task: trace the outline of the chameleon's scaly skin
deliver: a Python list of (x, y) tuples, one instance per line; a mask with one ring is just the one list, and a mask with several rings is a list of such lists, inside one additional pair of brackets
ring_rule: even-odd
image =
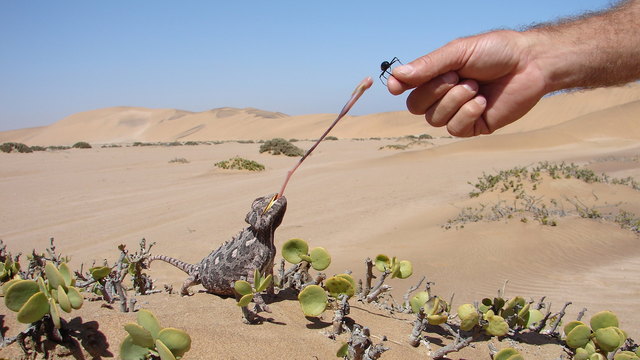
[(194, 285), (202, 284), (208, 292), (220, 295), (234, 295), (233, 283), (243, 277), (251, 281), (253, 280), (253, 273), (256, 268), (263, 274), (272, 274), (276, 251), (274, 243), (274, 232), (281, 223), (286, 211), (287, 201), (284, 196), (279, 197), (268, 210), (264, 211), (274, 196), (272, 195), (255, 199), (245, 220), (249, 225), (237, 235), (212, 252), (197, 264), (189, 264), (167, 256), (159, 255), (150, 257), (148, 261), (161, 260), (167, 262), (186, 272), (189, 276), (182, 285), (181, 294), (185, 295), (189, 294), (188, 288)]

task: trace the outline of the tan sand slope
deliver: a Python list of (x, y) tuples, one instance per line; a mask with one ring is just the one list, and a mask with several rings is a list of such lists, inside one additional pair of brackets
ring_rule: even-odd
[[(278, 137), (304, 139), (316, 139), (335, 118), (335, 114), (320, 114), (293, 116), (250, 108), (243, 109), (221, 108), (197, 113), (171, 109), (153, 109), (133, 107), (114, 107), (75, 114), (49, 126), (0, 133), (0, 142), (12, 141), (25, 143), (29, 145), (71, 145), (78, 141), (102, 144), (108, 143), (156, 142), (226, 140), (257, 140)], [(497, 133), (516, 133), (548, 127), (597, 111), (640, 100), (640, 83), (622, 87), (561, 94), (545, 98), (528, 114), (518, 122), (503, 129)], [(348, 116), (337, 126), (332, 135), (342, 138), (394, 137), (427, 133), (435, 137), (448, 135), (445, 128), (435, 128), (428, 126), (422, 117), (402, 111), (358, 116)]]

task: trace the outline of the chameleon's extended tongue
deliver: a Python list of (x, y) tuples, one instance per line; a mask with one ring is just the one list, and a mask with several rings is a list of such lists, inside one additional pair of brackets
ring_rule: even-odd
[[(289, 171), (287, 176), (279, 193), (274, 198), (272, 202), (283, 195), (286, 187), (292, 175), (301, 164), (328, 134), (338, 122), (339, 120), (343, 118), (366, 90), (372, 86), (373, 82), (372, 77), (367, 77), (359, 83), (348, 102), (345, 105), (335, 120), (310, 149), (306, 152), (295, 166)], [(270, 204), (265, 211), (272, 205)]]

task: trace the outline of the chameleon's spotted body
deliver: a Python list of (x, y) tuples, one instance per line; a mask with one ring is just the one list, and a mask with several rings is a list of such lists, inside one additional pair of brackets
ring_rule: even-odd
[(274, 233), (276, 229), (282, 222), (286, 209), (287, 201), (284, 195), (280, 197), (267, 209), (274, 195), (259, 198), (255, 199), (245, 220), (249, 225), (237, 235), (212, 252), (197, 264), (189, 264), (167, 256), (159, 255), (150, 257), (149, 262), (156, 260), (162, 260), (169, 263), (186, 272), (189, 276), (182, 285), (181, 294), (185, 295), (189, 294), (188, 288), (194, 285), (202, 284), (208, 292), (220, 295), (235, 295), (233, 283), (243, 277), (252, 282), (254, 269), (259, 269), (262, 274), (272, 274), (276, 251), (274, 243)]

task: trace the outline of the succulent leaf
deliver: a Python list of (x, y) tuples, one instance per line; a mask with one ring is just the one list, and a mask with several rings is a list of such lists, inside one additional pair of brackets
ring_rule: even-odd
[(580, 325), (587, 325), (580, 321), (572, 321), (565, 325), (565, 326), (563, 330), (566, 337), (575, 327), (576, 327)]
[(613, 312), (609, 311), (602, 311), (597, 313), (592, 316), (590, 322), (591, 328), (594, 332), (601, 328), (612, 327), (618, 327), (619, 325), (618, 318)]
[(13, 285), (19, 281), (22, 281), (19, 279), (13, 279), (3, 284), (1, 288), (0, 289), (0, 296), (5, 296), (6, 293), (9, 288)]
[(381, 272), (385, 272), (387, 268), (388, 270), (390, 267), (390, 260), (388, 256), (383, 254), (380, 254), (376, 256), (375, 261), (375, 268)]
[(445, 314), (434, 314), (432, 315), (427, 315), (427, 320), (430, 325), (439, 325), (445, 323), (449, 317)]
[(621, 351), (614, 356), (614, 360), (638, 360), (639, 358), (634, 352), (628, 351)]
[(295, 238), (287, 241), (283, 244), (282, 251), (282, 255), (285, 260), (293, 264), (299, 264), (302, 260), (300, 255), (307, 255), (308, 251), (308, 246), (307, 242), (301, 239)]
[(129, 323), (124, 326), (125, 331), (127, 331), (132, 340), (133, 344), (141, 347), (148, 348), (153, 348), (154, 344), (154, 340), (151, 334), (148, 330), (137, 324), (133, 323)]
[(248, 294), (252, 294), (252, 289), (251, 284), (246, 281), (242, 280), (237, 280), (239, 281), (235, 281), (234, 286), (235, 291), (240, 295), (243, 296)]
[(63, 264), (62, 262), (58, 268), (58, 269), (64, 280), (65, 286), (71, 286), (73, 278), (72, 273), (72, 272), (68, 266), (64, 261)]
[(65, 291), (62, 287), (62, 285), (58, 286), (58, 303), (59, 303), (62, 310), (68, 313), (71, 311), (72, 307), (68, 297)]
[(240, 300), (238, 301), (237, 305), (241, 307), (245, 307), (249, 305), (251, 302), (253, 298), (253, 293), (249, 293), (242, 296)]
[(142, 360), (146, 359), (149, 353), (149, 349), (144, 347), (139, 346), (134, 343), (132, 337), (128, 334), (120, 346), (120, 358), (123, 360)]
[(83, 298), (79, 291), (74, 287), (69, 287), (68, 290), (67, 294), (72, 308), (77, 310), (81, 308), (83, 304)]
[(161, 360), (176, 360), (175, 356), (173, 354), (170, 350), (162, 341), (158, 340), (156, 340), (156, 349)]
[(49, 304), (49, 312), (53, 323), (55, 328), (59, 329), (61, 328), (61, 324), (60, 313), (57, 305), (54, 299), (53, 298), (49, 298), (48, 300)]
[(158, 335), (158, 341), (161, 341), (171, 352), (174, 356), (178, 358), (183, 356), (186, 352), (190, 350), (191, 344), (191, 339), (189, 335), (184, 331), (179, 329), (169, 327), (161, 330)]
[(519, 352), (513, 348), (509, 347), (501, 350), (493, 356), (493, 360), (506, 360), (510, 358), (511, 356), (520, 354), (519, 353)]
[(343, 343), (336, 353), (336, 357), (341, 358), (343, 358), (347, 356), (348, 354), (348, 343), (344, 342)]
[(348, 274), (344, 273), (343, 274), (339, 274), (335, 276), (342, 278), (346, 280), (350, 283), (353, 290), (354, 290), (354, 294), (346, 294), (350, 297), (354, 295), (355, 294), (356, 284), (356, 283), (352, 276)]
[(149, 331), (154, 339), (157, 339), (159, 331), (162, 329), (155, 315), (148, 310), (144, 309), (140, 309), (137, 314), (137, 321), (139, 325), (140, 325)]
[(488, 324), (484, 327), (487, 333), (492, 336), (503, 336), (507, 334), (509, 329), (509, 325), (501, 316), (492, 314), (491, 316), (485, 316), (486, 320), (488, 320)]
[(344, 294), (349, 297), (353, 296), (354, 292), (355, 292), (350, 282), (342, 277), (335, 276), (330, 278), (325, 281), (325, 287), (329, 293), (329, 295), (336, 299), (338, 299), (340, 295)]
[(34, 281), (30, 280), (20, 280), (13, 283), (5, 292), (5, 305), (11, 310), (15, 312), (20, 311), (21, 307), (35, 294), (39, 292), (39, 288), (38, 284)]
[(324, 270), (329, 267), (331, 261), (331, 257), (327, 250), (321, 247), (316, 247), (310, 250), (311, 265), (314, 269), (320, 271)]
[[(412, 309), (412, 311), (416, 314), (420, 312), (420, 308), (422, 308), (429, 299), (430, 295), (428, 291), (422, 291), (420, 292), (419, 292), (410, 299), (410, 305)], [(426, 310), (425, 308), (425, 312), (426, 314)]]
[(397, 277), (401, 279), (405, 279), (411, 276), (413, 272), (413, 268), (411, 262), (407, 260), (403, 260), (399, 262), (399, 270), (397, 276)]
[(94, 267), (89, 269), (89, 271), (92, 277), (97, 281), (98, 281), (104, 278), (110, 274), (111, 270), (111, 268), (105, 266), (102, 266), (98, 267)]
[(31, 296), (21, 308), (18, 313), (17, 318), (19, 322), (28, 324), (40, 320), (43, 316), (49, 312), (49, 302), (46, 296), (42, 292), (38, 292)]
[(540, 322), (544, 317), (543, 313), (539, 310), (535, 309), (531, 309), (530, 311), (529, 309), (529, 316), (527, 320), (526, 327), (529, 327), (535, 324)]
[(260, 284), (258, 285), (256, 285), (256, 292), (261, 292), (266, 290), (271, 284), (273, 280), (273, 275), (269, 274), (266, 278), (262, 278)]
[(610, 326), (611, 327), (601, 328), (595, 331), (595, 340), (601, 349), (607, 352), (611, 352), (615, 350), (622, 345), (620, 342), (621, 338), (619, 334), (616, 330), (616, 327)]
[(60, 272), (53, 263), (47, 262), (45, 266), (45, 272), (49, 285), (50, 289), (58, 289), (59, 285), (66, 289), (66, 286), (64, 278)]
[(298, 299), (302, 308), (302, 310), (305, 316), (316, 317), (320, 315), (325, 310), (328, 303), (328, 298), (325, 291), (320, 286), (316, 285), (309, 285), (302, 290), (298, 296)]
[(459, 306), (457, 310), (458, 316), (460, 318), (461, 322), (460, 328), (464, 331), (469, 331), (475, 327), (479, 322), (479, 315), (475, 307), (471, 304), (464, 304)]
[(591, 330), (588, 326), (584, 325), (578, 325), (573, 327), (567, 335), (565, 341), (569, 347), (575, 349), (580, 347), (584, 347), (589, 341), (591, 336)]

